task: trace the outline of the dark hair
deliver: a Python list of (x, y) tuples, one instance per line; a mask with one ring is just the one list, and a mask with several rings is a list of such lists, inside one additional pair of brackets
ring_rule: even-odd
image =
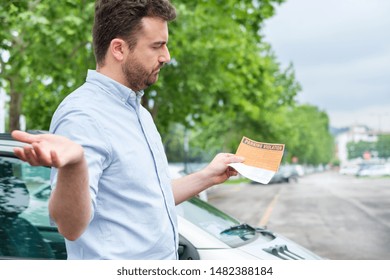
[(95, 4), (95, 16), (93, 30), (93, 43), (95, 56), (97, 64), (100, 65), (104, 64), (104, 61), (106, 53), (111, 41), (116, 38), (120, 38), (124, 40), (128, 43), (130, 49), (132, 49), (136, 46), (137, 40), (136, 36), (138, 31), (142, 30), (142, 25), (141, 21), (143, 17), (155, 17), (160, 18), (166, 21), (173, 21), (176, 17), (176, 10), (168, 0), (97, 0)]

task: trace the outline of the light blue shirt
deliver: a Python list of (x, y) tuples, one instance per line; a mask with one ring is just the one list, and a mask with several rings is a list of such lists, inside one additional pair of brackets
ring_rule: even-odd
[[(168, 170), (168, 165), (161, 139), (150, 114), (140, 103), (143, 92), (135, 92), (115, 81), (93, 70), (89, 70), (85, 84), (66, 97), (54, 114), (50, 129), (52, 133), (65, 136), (83, 146), (89, 170), (89, 181), (93, 212), (90, 223), (85, 232), (75, 241), (66, 240), (68, 259), (176, 259), (178, 243), (177, 220), (174, 200)], [(55, 188), (57, 170), (53, 169), (52, 176), (52, 184)]]

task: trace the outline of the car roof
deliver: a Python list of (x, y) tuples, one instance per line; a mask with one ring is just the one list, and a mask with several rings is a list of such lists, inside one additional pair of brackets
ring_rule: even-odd
[[(13, 139), (10, 133), (0, 133), (0, 155), (7, 156), (14, 155), (13, 148), (16, 147), (22, 147), (26, 145), (27, 144)], [(33, 134), (49, 133), (48, 131), (40, 130), (29, 130), (26, 132)]]
[(14, 154), (13, 149), (15, 147), (22, 147), (26, 145), (27, 144), (14, 140), (12, 137), (9, 133), (0, 133), (0, 155), (12, 155)]
[(11, 140), (13, 139), (10, 133), (0, 133), (0, 140)]

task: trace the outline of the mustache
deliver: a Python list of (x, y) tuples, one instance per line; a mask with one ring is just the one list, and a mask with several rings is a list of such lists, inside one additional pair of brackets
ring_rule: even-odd
[(152, 71), (154, 72), (158, 71), (165, 66), (166, 63), (159, 63), (159, 65)]

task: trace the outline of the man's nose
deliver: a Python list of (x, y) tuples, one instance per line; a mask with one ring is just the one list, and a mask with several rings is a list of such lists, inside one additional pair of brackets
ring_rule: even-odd
[(168, 63), (171, 59), (170, 53), (167, 46), (165, 45), (163, 49), (163, 53), (161, 55), (159, 59), (160, 61), (158, 62), (164, 63)]

